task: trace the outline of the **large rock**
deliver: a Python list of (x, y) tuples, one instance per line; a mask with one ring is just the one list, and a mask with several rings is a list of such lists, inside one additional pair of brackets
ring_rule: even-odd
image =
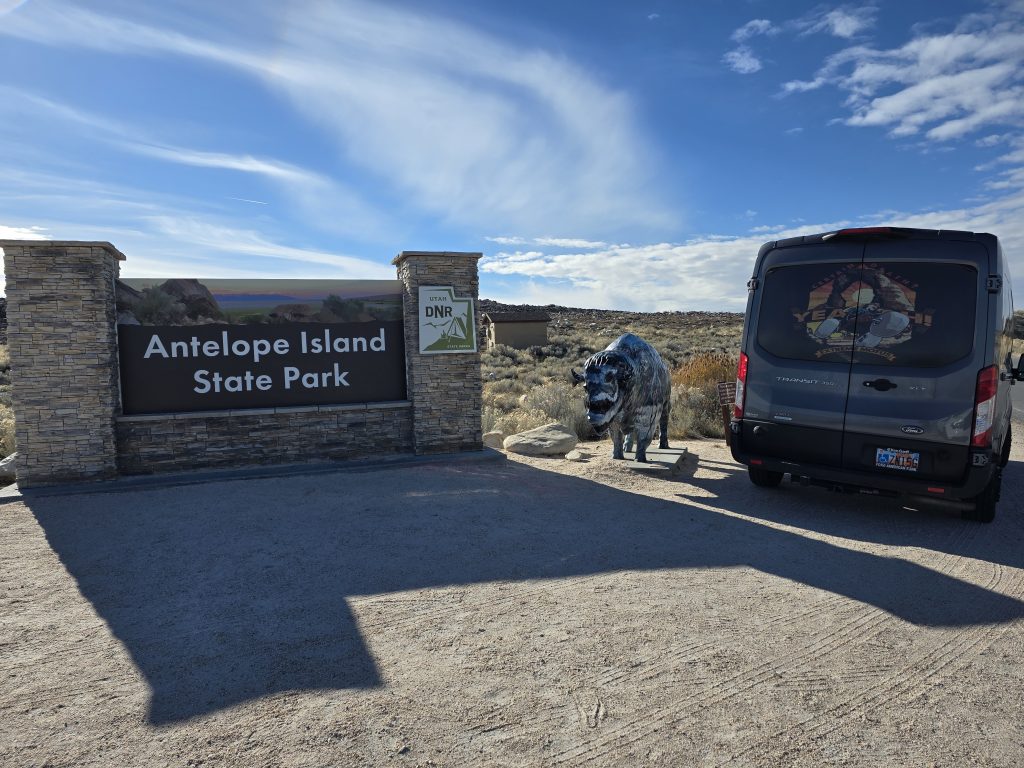
[(11, 483), (15, 481), (16, 477), (16, 469), (17, 451), (0, 461), (0, 483)]
[(482, 442), (484, 446), (496, 449), (502, 449), (505, 437), (506, 437), (504, 433), (500, 431), (490, 431), (482, 435)]
[(503, 446), (506, 451), (523, 455), (544, 456), (563, 456), (574, 448), (578, 441), (576, 434), (559, 423), (552, 423), (505, 438)]
[(186, 307), (189, 318), (194, 320), (199, 318), (222, 319), (224, 316), (216, 300), (210, 291), (196, 279), (170, 279), (160, 285), (160, 291), (174, 298)]

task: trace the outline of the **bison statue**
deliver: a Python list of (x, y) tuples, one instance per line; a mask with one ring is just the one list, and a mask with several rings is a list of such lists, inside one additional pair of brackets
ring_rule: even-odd
[(660, 448), (668, 448), (667, 427), (671, 407), (670, 400), (671, 386), (668, 368), (654, 348), (638, 336), (627, 333), (618, 338), (602, 351), (593, 355), (586, 361), (582, 374), (570, 368), (574, 386), (583, 382), (586, 392), (587, 418), (598, 434), (602, 436), (610, 430), (613, 443), (613, 459), (623, 459), (623, 438), (630, 444), (635, 440), (636, 461), (647, 462), (646, 450), (652, 441), (656, 430), (660, 428)]

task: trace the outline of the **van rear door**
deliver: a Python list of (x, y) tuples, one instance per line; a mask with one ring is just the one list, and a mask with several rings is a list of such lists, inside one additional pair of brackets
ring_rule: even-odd
[(856, 319), (847, 325), (854, 334), (841, 463), (847, 468), (946, 482), (960, 480), (967, 468), (977, 372), (983, 367), (987, 320), (986, 278), (988, 274), (988, 251), (981, 242), (907, 238), (867, 240), (864, 244), (864, 257), (857, 292)]
[(806, 243), (777, 247), (764, 254), (757, 273), (761, 284), (756, 291), (750, 317), (757, 318), (745, 342), (748, 361), (742, 433), (743, 449), (762, 456), (833, 467), (842, 466), (844, 421), (853, 353), (852, 337), (843, 331), (850, 309), (858, 304), (852, 296), (860, 282), (864, 246), (862, 242)]

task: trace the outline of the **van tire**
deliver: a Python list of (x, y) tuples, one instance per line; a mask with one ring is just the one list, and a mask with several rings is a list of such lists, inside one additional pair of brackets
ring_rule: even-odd
[(962, 511), (962, 519), (985, 523), (990, 523), (994, 520), (996, 509), (1001, 493), (1001, 480), (1002, 472), (1000, 468), (995, 473), (983, 491), (973, 499), (975, 505), (974, 509)]
[(755, 485), (761, 487), (772, 488), (779, 487), (785, 473), (748, 466), (748, 475), (751, 482)]

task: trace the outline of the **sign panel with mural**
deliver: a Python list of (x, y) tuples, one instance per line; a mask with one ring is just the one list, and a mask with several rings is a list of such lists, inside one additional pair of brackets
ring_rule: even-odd
[(419, 291), (419, 351), (424, 354), (443, 354), (477, 352), (476, 329), (472, 298), (455, 298), (453, 287), (429, 286), (420, 286)]
[(168, 280), (134, 279), (117, 281), (119, 356), (123, 413), (134, 414), (396, 401), (406, 398), (401, 282), (395, 281), (221, 280)]

